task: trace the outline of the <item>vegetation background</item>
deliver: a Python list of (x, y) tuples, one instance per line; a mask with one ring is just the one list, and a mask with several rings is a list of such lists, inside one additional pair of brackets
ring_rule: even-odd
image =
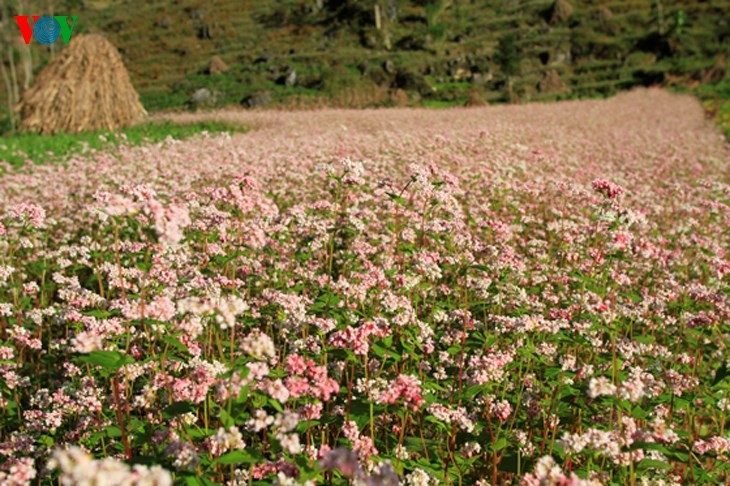
[(198, 109), (231, 105), (301, 108), (322, 106), (363, 107), (414, 105), (437, 107), (503, 102), (545, 101), (610, 95), (635, 86), (662, 85), (694, 92), (703, 98), (708, 114), (730, 128), (730, 85), (726, 61), (730, 29), (730, 0), (278, 0), (22, 0), (1, 2), (2, 61), (4, 129), (13, 129), (13, 106), (38, 71), (62, 45), (62, 41), (49, 46), (23, 44), (12, 15), (79, 15), (74, 35), (86, 32), (104, 33), (119, 49), (147, 111)]

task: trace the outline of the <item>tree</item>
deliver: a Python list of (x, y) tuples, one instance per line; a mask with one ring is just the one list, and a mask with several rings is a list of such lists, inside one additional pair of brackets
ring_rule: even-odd
[[(0, 0), (0, 74), (6, 87), (6, 101), (11, 130), (15, 131), (15, 107), (20, 99), (20, 94), (31, 85), (33, 80), (34, 62), (31, 47), (20, 41), (18, 30), (14, 16), (21, 15), (35, 14), (41, 12), (45, 9), (50, 9), (49, 15), (52, 15), (54, 2), (50, 0), (43, 2), (34, 2), (30, 0)], [(22, 79), (19, 73), (15, 58), (19, 57)]]
[[(15, 117), (14, 110), (19, 98), (18, 91), (17, 74), (15, 69), (13, 41), (12, 36), (14, 20), (6, 1), (1, 1), (0, 6), (0, 70), (6, 90), (6, 97), (8, 116), (11, 130), (15, 132)], [(6, 55), (8, 66), (6, 66), (6, 59)]]
[(518, 44), (516, 34), (508, 33), (499, 38), (495, 59), (500, 67), (502, 73), (507, 79), (507, 89), (509, 101), (513, 101), (512, 82), (512, 78), (519, 73), (523, 55), (521, 49)]

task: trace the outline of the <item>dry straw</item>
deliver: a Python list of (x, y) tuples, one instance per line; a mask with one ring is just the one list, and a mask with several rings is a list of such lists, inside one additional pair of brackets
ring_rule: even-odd
[(51, 134), (60, 132), (73, 133), (105, 129), (113, 130), (140, 122), (145, 118), (146, 113), (132, 84), (119, 52), (105, 37), (95, 34), (78, 36), (39, 73), (33, 86), (24, 92), (21, 101), (17, 107), (21, 119), (20, 128), (24, 131)]

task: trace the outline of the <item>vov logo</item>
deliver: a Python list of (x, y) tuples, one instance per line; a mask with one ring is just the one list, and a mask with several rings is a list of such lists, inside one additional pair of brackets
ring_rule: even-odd
[[(72, 35), (78, 16), (55, 16), (51, 17), (47, 16), (42, 17), (22, 15), (14, 17), (17, 23), (25, 44), (30, 44), (32, 37), (41, 44), (54, 44), (60, 35), (66, 44), (68, 44)], [(72, 19), (70, 27), (67, 21), (68, 17)], [(34, 23), (31, 29), (31, 17)]]

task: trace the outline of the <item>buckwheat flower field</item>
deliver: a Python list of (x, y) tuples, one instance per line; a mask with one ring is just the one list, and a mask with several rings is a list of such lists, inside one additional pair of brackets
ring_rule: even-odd
[(730, 480), (730, 352), (730, 148), (693, 99), (647, 89), (604, 100), (434, 111), (408, 110), (220, 113), (253, 128), (246, 134), (210, 136), (78, 156), (64, 163), (26, 166), (0, 175), (0, 483), (90, 485), (251, 484), (466, 485), (723, 484)]

